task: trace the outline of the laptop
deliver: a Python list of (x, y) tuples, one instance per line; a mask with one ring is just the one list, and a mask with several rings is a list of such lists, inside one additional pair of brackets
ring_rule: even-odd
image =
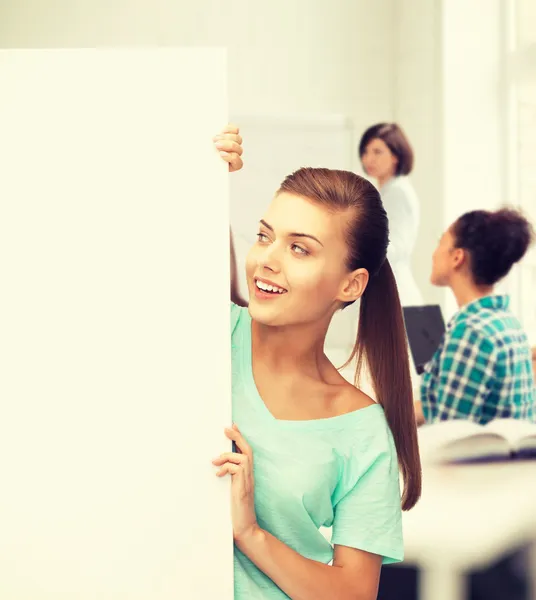
[(409, 345), (413, 360), (416, 370), (419, 375), (423, 373), (425, 365), (430, 361), (441, 342), (445, 329), (445, 325), (440, 306), (438, 305), (426, 305), (422, 306), (413, 306), (403, 307), (404, 318)]

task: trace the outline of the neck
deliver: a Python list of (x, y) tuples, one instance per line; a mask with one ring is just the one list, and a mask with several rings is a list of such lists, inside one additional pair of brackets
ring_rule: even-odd
[(318, 374), (326, 360), (324, 349), (325, 339), (330, 320), (319, 322), (279, 327), (267, 326), (252, 319), (252, 339), (255, 356), (260, 359), (265, 366), (269, 366), (272, 371), (281, 373), (301, 371), (313, 375)]
[(451, 287), (457, 302), (459, 308), (460, 308), (474, 301), (486, 296), (493, 294), (494, 288), (493, 286), (484, 286), (478, 285), (471, 281), (464, 279), (459, 279), (452, 282)]
[(389, 181), (395, 176), (392, 174), (381, 177), (378, 177), (378, 185), (380, 189)]

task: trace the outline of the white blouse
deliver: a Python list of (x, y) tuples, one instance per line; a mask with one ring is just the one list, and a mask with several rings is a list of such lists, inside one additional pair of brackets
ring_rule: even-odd
[(389, 180), (380, 190), (383, 203), (389, 219), (389, 234), (390, 240), (387, 256), (395, 275), (399, 291), (402, 306), (422, 305), (423, 301), (422, 296), (413, 275), (411, 260), (418, 232), (420, 217), (420, 210), (418, 198), (412, 185), (406, 176), (396, 176)]

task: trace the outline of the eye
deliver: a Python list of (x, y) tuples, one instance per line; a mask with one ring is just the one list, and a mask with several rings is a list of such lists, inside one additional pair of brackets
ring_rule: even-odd
[(269, 238), (264, 233), (260, 232), (257, 235), (258, 241), (262, 243), (269, 241)]
[(296, 244), (292, 244), (291, 249), (296, 253), (305, 256), (309, 255), (309, 253), (307, 250), (300, 246)]

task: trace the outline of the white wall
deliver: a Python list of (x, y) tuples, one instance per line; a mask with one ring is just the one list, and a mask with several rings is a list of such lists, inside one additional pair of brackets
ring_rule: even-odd
[(441, 232), (459, 215), (474, 208), (495, 208), (506, 201), (505, 171), (503, 146), (506, 109), (502, 99), (503, 68), (501, 20), (501, 0), (444, 0), (437, 2), (422, 0), (396, 0), (396, 41), (394, 115), (407, 131), (416, 151), (416, 166), (413, 178), (422, 206), (422, 224), (414, 261), (416, 275), (426, 301), (441, 302), (448, 317), (455, 309), (452, 294), (431, 287), (428, 281), (431, 265), (431, 256)]
[(396, 38), (395, 55), (394, 118), (405, 130), (414, 148), (415, 154), (415, 164), (412, 179), (421, 203), (421, 225), (413, 259), (414, 273), (426, 303), (442, 303), (443, 293), (429, 283), (431, 268), (431, 256), (444, 227), (443, 210), (445, 200), (443, 185), (442, 89), (441, 66), (441, 3), (426, 0), (396, 0), (395, 5)]
[[(503, 121), (506, 117), (501, 92), (503, 58), (501, 54), (501, 13), (500, 0), (474, 0), (469, 3), (463, 0), (448, 0), (443, 3), (443, 119), (445, 186), (444, 220), (449, 224), (462, 213), (477, 208), (494, 209), (507, 202), (504, 179), (503, 130)], [(452, 295), (448, 295), (446, 301), (447, 311), (455, 311)]]

